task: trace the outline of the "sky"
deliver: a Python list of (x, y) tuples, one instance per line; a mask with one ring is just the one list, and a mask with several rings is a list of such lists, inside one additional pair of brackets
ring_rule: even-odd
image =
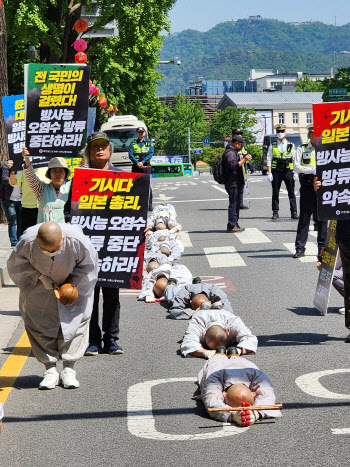
[(260, 15), (265, 18), (276, 19), (287, 22), (310, 21), (320, 21), (327, 24), (335, 24), (335, 18), (338, 26), (345, 24), (350, 23), (350, 0), (277, 0), (249, 0), (245, 2), (241, 0), (178, 0), (170, 13), (171, 28), (172, 32), (179, 32), (186, 29), (194, 29), (200, 31), (206, 31), (210, 29), (220, 22), (236, 19), (243, 19), (254, 15)]

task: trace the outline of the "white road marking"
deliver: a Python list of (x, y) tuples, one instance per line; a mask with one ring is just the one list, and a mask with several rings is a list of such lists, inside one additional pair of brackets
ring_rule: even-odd
[(344, 394), (332, 392), (327, 389), (321, 384), (319, 380), (321, 377), (333, 375), (340, 373), (350, 373), (350, 369), (336, 369), (332, 370), (327, 370), (311, 373), (306, 374), (296, 378), (295, 382), (299, 388), (309, 395), (316, 397), (323, 398), (340, 400), (341, 399), (350, 400), (350, 394)]
[(191, 247), (193, 246), (190, 239), (189, 233), (185, 231), (180, 231), (179, 233), (180, 239), (182, 242), (184, 247)]
[(226, 247), (216, 247), (204, 248), (204, 251), (208, 260), (209, 264), (211, 268), (233, 267), (240, 266), (246, 266), (246, 265), (243, 259), (236, 250), (233, 246), (228, 246)]
[(210, 182), (206, 181), (201, 180), (201, 183), (205, 183), (206, 184)]
[(169, 200), (173, 199), (173, 197), (169, 197), (164, 194), (160, 193), (155, 199), (160, 199), (162, 201), (169, 201)]
[(269, 238), (256, 228), (246, 228), (244, 232), (238, 233), (235, 234), (242, 244), (263, 243), (268, 243), (272, 241)]
[[(316, 244), (312, 242), (307, 242), (306, 247), (305, 256), (300, 258), (298, 258), (298, 260), (304, 263), (311, 262), (315, 262), (315, 265), (317, 260), (316, 257), (318, 253), (318, 249)], [(295, 243), (284, 243), (283, 245), (290, 251), (294, 254), (295, 252)]]
[(227, 194), (226, 190), (217, 185), (213, 185), (213, 188), (217, 189), (217, 190), (222, 192), (226, 194)]
[(129, 387), (127, 395), (127, 424), (129, 432), (133, 435), (141, 438), (165, 441), (176, 441), (201, 440), (225, 437), (239, 434), (245, 432), (248, 428), (237, 427), (229, 423), (223, 424), (222, 429), (212, 432), (193, 434), (173, 434), (163, 433), (156, 430), (153, 412), (152, 397), (151, 393), (152, 387), (161, 384), (165, 384), (177, 382), (194, 382), (198, 379), (195, 377), (185, 377), (181, 378), (172, 378), (149, 381), (142, 382)]
[(332, 434), (335, 435), (350, 435), (350, 428), (340, 428), (336, 429), (331, 429)]

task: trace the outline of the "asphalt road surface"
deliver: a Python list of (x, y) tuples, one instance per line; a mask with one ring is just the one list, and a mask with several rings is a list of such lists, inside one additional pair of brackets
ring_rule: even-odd
[[(167, 310), (160, 304), (138, 303), (134, 292), (123, 292), (121, 299), (121, 330), (119, 343), (126, 350), (123, 356), (100, 355), (96, 357), (85, 357), (75, 366), (81, 386), (78, 390), (65, 390), (59, 387), (51, 391), (38, 391), (37, 387), (42, 377), (43, 369), (33, 356), (29, 356), (5, 404), (5, 418), (0, 443), (0, 466), (70, 467), (91, 466), (240, 466), (349, 466), (348, 442), (350, 433), (349, 344), (344, 343), (345, 332), (344, 319), (337, 311), (344, 303), (336, 291), (332, 291), (328, 316), (321, 316), (312, 303), (317, 281), (315, 236), (311, 229), (305, 259), (292, 259), (297, 221), (291, 220), (286, 190), (281, 191), (280, 218), (278, 222), (271, 221), (271, 186), (263, 175), (249, 175), (251, 209), (241, 211), (240, 225), (246, 228), (246, 232), (238, 234), (226, 233), (228, 199), (223, 186), (217, 185), (211, 177), (153, 179), (154, 204), (163, 201), (174, 203), (184, 233), (185, 251), (181, 260), (193, 273), (219, 284), (227, 291), (235, 311), (259, 338), (258, 354), (248, 357), (270, 376), (279, 402), (284, 404), (283, 417), (277, 421), (265, 420), (246, 430), (209, 419), (201, 403), (191, 399), (196, 388), (194, 381), (204, 362), (200, 359), (183, 359), (178, 354), (179, 343), (189, 322), (167, 320)], [(21, 323), (12, 337), (7, 353), (12, 351), (23, 331)]]

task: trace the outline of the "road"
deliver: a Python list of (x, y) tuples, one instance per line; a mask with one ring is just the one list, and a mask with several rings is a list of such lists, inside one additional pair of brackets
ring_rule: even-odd
[[(297, 221), (291, 220), (286, 192), (282, 190), (279, 222), (271, 221), (271, 187), (262, 175), (250, 175), (251, 209), (242, 211), (240, 225), (246, 228), (246, 232), (238, 234), (226, 233), (228, 199), (223, 187), (215, 183), (211, 177), (158, 179), (153, 181), (154, 202), (169, 201), (175, 205), (184, 232), (185, 252), (181, 260), (193, 273), (220, 284), (227, 291), (235, 311), (259, 338), (258, 354), (248, 357), (271, 377), (278, 401), (284, 404), (283, 418), (277, 421), (266, 420), (246, 429), (222, 424), (208, 418), (201, 404), (191, 399), (196, 387), (194, 381), (204, 362), (200, 359), (183, 359), (178, 354), (179, 342), (189, 322), (169, 320), (164, 306), (136, 301), (135, 292), (123, 292), (120, 343), (126, 352), (121, 356), (100, 355), (96, 357), (84, 357), (76, 366), (81, 388), (69, 391), (59, 387), (51, 391), (38, 391), (37, 387), (42, 377), (42, 366), (30, 355), (6, 400), (1, 449), (0, 465), (8, 466), (70, 466), (196, 466), (231, 465), (242, 466), (347, 466), (350, 428), (349, 347), (343, 340), (347, 333), (344, 327), (344, 317), (337, 313), (337, 308), (343, 306), (341, 297), (333, 289), (328, 316), (323, 317), (314, 309), (312, 302), (317, 280), (315, 261), (315, 236), (310, 232), (306, 258), (292, 259)], [(0, 356), (1, 367), (24, 331), (21, 322)], [(12, 297), (12, 306), (17, 300), (15, 287), (0, 290), (0, 304)]]

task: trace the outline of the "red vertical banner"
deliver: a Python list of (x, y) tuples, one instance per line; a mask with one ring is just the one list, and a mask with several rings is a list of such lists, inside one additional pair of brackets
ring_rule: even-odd
[(145, 246), (145, 239), (144, 232), (147, 222), (147, 215), (150, 184), (150, 175), (143, 174), (92, 169), (76, 168), (73, 180), (71, 211), (71, 223), (78, 225), (83, 229), (85, 235), (89, 237), (99, 256), (99, 276), (97, 284), (101, 286), (140, 289), (142, 281), (143, 257)]
[(314, 133), (315, 137), (315, 151), (317, 164), (316, 169), (316, 175), (322, 184), (320, 188), (317, 192), (318, 212), (319, 220), (338, 219), (350, 219), (350, 106), (350, 102), (326, 102), (328, 103), (313, 104)]

